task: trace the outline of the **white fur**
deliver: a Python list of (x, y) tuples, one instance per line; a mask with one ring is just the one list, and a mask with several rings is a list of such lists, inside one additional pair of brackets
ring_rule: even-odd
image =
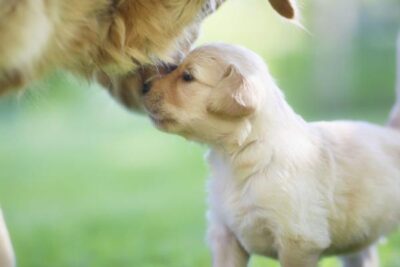
[[(179, 68), (169, 75), (155, 82), (150, 92), (144, 97), (144, 103), (153, 120), (160, 129), (208, 144), (211, 148), (208, 158), (211, 170), (211, 178), (209, 182), (209, 241), (213, 254), (213, 267), (245, 267), (251, 254), (263, 255), (278, 259), (283, 267), (315, 267), (323, 255), (343, 255), (344, 267), (378, 267), (378, 262), (373, 245), (382, 236), (394, 230), (400, 221), (400, 132), (394, 129), (386, 128), (362, 122), (346, 121), (307, 123), (291, 109), (260, 58), (248, 50), (231, 45), (215, 44), (197, 49), (188, 56)], [(233, 118), (223, 108), (237, 112), (253, 110), (251, 114)], [(190, 82), (182, 81), (182, 73), (190, 71), (195, 79)], [(206, 108), (212, 103), (214, 107), (217, 99), (221, 108), (215, 113)], [(241, 77), (232, 77), (232, 65)], [(238, 94), (242, 96), (239, 101), (233, 102)], [(251, 98), (242, 94), (252, 94)]]
[(0, 210), (0, 267), (11, 267), (15, 266), (15, 259), (11, 243), (9, 236), (3, 216), (1, 209)]

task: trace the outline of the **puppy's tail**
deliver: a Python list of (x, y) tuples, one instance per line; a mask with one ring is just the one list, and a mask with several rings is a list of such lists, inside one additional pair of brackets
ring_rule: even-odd
[(388, 126), (391, 127), (400, 129), (400, 32), (399, 32), (397, 40), (396, 63), (397, 63), (396, 78), (396, 101), (394, 106), (392, 109), (388, 123)]
[(0, 210), (0, 267), (15, 267), (15, 263), (16, 265), (14, 254), (9, 236), (5, 222), (3, 216), (1, 209)]

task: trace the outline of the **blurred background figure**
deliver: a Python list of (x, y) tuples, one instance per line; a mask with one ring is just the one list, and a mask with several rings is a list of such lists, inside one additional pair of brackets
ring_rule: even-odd
[[(208, 266), (210, 259), (203, 237), (205, 229), (205, 179), (207, 171), (203, 162), (204, 149), (178, 137), (166, 135), (155, 130), (144, 116), (129, 113), (113, 101), (101, 87), (77, 79), (66, 73), (55, 71), (53, 75), (19, 95), (0, 99), (0, 201), (5, 212), (20, 266), (27, 267), (102, 266), (179, 267)], [(396, 0), (373, 0), (299, 1), (303, 15), (302, 22), (310, 34), (278, 17), (263, 0), (231, 0), (204, 23), (203, 34), (197, 44), (213, 41), (220, 41), (240, 44), (254, 50), (264, 57), (291, 105), (309, 120), (319, 119), (348, 118), (384, 123), (394, 100), (396, 35), (400, 28), (400, 3)], [(379, 248), (383, 267), (395, 267), (400, 261), (400, 232)], [(271, 261), (255, 258), (251, 267), (278, 266)], [(335, 267), (340, 265), (334, 260), (328, 259), (323, 262), (322, 267)]]
[(9, 267), (14, 267), (15, 265), (15, 260), (14, 258), (12, 246), (10, 241), (8, 232), (1, 209), (0, 210), (0, 261), (0, 266)]
[[(376, 1), (350, 1), (340, 0), (333, 2), (318, 0), (313, 2), (310, 26), (314, 35), (314, 67), (315, 71), (313, 77), (315, 84), (314, 88), (316, 95), (324, 100), (323, 106), (330, 108), (337, 108), (337, 105), (350, 106), (358, 105), (367, 106), (376, 106), (377, 97), (384, 101), (379, 97), (384, 89), (384, 80), (393, 84), (394, 80), (389, 80), (390, 76), (380, 75), (391, 65), (395, 64), (394, 56), (389, 55), (394, 53), (395, 40), (400, 24), (400, 18), (399, 3), (395, 1), (384, 1), (380, 3)], [(396, 70), (392, 68), (391, 73)]]

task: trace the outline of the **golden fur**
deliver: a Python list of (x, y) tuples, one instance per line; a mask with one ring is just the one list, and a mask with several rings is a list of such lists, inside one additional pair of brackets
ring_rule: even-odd
[(155, 0), (77, 0), (64, 1), (56, 0), (1, 0), (0, 7), (0, 93), (12, 88), (22, 86), (31, 80), (35, 79), (54, 68), (63, 68), (85, 76), (90, 77), (97, 71), (102, 71), (109, 75), (115, 75), (135, 71), (140, 65), (155, 64), (161, 61), (167, 61), (176, 56), (175, 52), (192, 43), (190, 36), (196, 32), (202, 18), (213, 10), (206, 0), (171, 0), (167, 1)]
[[(197, 37), (200, 25), (203, 19), (218, 8), (226, 0), (49, 0), (0, 0), (0, 94), (18, 88), (22, 88), (31, 81), (39, 78), (55, 68), (65, 69), (88, 78), (95, 76), (104, 85), (125, 105), (134, 107), (136, 91), (146, 79), (136, 70), (166, 62), (176, 63), (186, 54)], [(283, 16), (293, 20), (296, 10), (294, 0), (269, 0), (271, 5)], [(128, 87), (124, 86), (126, 79), (132, 81)], [(138, 84), (133, 89), (131, 84)]]

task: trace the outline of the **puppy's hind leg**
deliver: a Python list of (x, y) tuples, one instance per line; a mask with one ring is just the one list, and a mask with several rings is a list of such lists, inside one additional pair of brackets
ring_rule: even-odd
[(343, 267), (379, 267), (379, 259), (376, 247), (372, 246), (360, 252), (342, 257)]
[(15, 265), (15, 261), (14, 254), (12, 248), (10, 239), (2, 213), (1, 208), (0, 210), (0, 267), (14, 267)]
[(399, 32), (397, 40), (397, 60), (396, 83), (396, 101), (394, 106), (392, 109), (389, 120), (388, 125), (395, 128), (400, 128), (400, 32)]
[(303, 250), (300, 245), (297, 244), (296, 246), (287, 246), (283, 248), (279, 251), (279, 261), (282, 267), (317, 267), (320, 257), (320, 252), (314, 251)]

